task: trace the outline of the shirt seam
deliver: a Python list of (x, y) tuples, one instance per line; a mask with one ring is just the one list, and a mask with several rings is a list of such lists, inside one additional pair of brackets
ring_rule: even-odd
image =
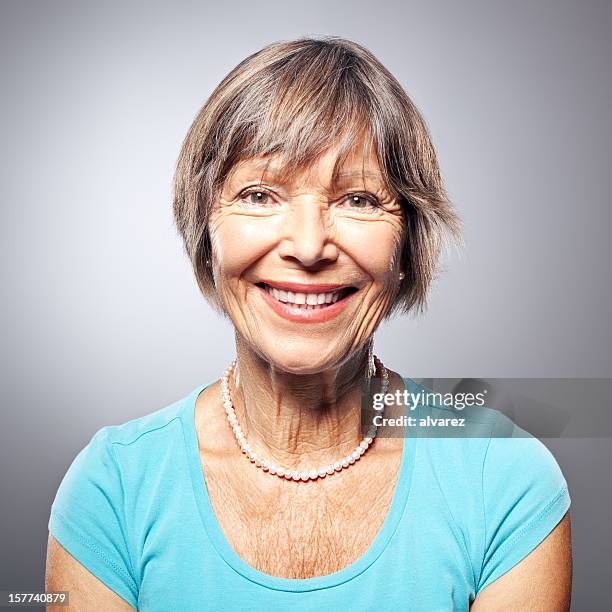
[[(510, 548), (518, 542), (530, 531), (540, 524), (544, 518), (552, 512), (557, 506), (557, 505), (569, 492), (567, 485), (564, 485), (557, 493), (535, 516), (531, 521), (523, 527), (509, 540), (505, 541), (491, 557), (489, 561), (500, 557)], [(478, 588), (477, 592), (481, 591), (492, 582), (489, 576), (482, 586)]]
[(510, 539), (503, 543), (493, 556), (497, 556), (506, 551), (506, 549), (512, 546), (518, 541), (529, 531), (550, 513), (554, 509), (556, 504), (568, 493), (568, 489), (565, 484), (556, 494), (535, 516), (535, 517), (524, 526)]
[(76, 538), (92, 552), (112, 570), (117, 574), (128, 581), (130, 589), (136, 602), (137, 600), (138, 588), (132, 576), (121, 567), (105, 555), (99, 547), (84, 536), (81, 533), (74, 525), (59, 512), (55, 509), (53, 512), (54, 516), (60, 520), (73, 534)]
[[(120, 527), (126, 546), (132, 576), (136, 576), (134, 568), (134, 564), (129, 543), (129, 539), (126, 532), (130, 531), (128, 526), (125, 505), (126, 496), (123, 476), (117, 458), (116, 458), (112, 444), (109, 449), (111, 457), (119, 476), (119, 481), (122, 497), (121, 510), (123, 517), (123, 521), (120, 522)], [(125, 525), (125, 530), (123, 529), (123, 525)]]
[[(492, 425), (491, 435), (489, 437), (483, 458), (481, 473), (481, 493), (482, 511), (484, 531), (484, 538), (482, 544), (482, 551), (480, 569), (480, 576), (482, 576), (485, 560), (487, 541), (487, 530), (486, 509), (485, 496), (484, 477), (486, 461), (493, 436), (493, 432), (499, 418), (499, 411)], [(478, 583), (475, 575), (474, 578), (474, 585), (477, 589)]]
[(176, 420), (180, 420), (181, 416), (177, 415), (168, 420), (166, 423), (149, 429), (138, 434), (135, 438), (128, 442), (117, 440), (110, 440), (110, 444), (114, 445), (129, 446), (133, 444), (138, 441), (141, 437), (145, 435), (166, 427)]

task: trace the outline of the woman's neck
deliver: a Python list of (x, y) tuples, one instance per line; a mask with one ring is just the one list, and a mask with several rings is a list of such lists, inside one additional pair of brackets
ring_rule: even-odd
[(339, 367), (310, 375), (297, 375), (277, 370), (257, 355), (237, 336), (237, 365), (230, 377), (230, 393), (239, 423), (251, 447), (266, 458), (288, 468), (298, 469), (318, 467), (334, 461), (343, 454), (352, 450), (362, 437), (360, 425), (360, 410), (368, 361), (367, 346)]

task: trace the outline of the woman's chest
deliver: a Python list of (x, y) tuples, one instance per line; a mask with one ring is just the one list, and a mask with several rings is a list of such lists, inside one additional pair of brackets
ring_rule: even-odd
[(375, 538), (387, 516), (393, 495), (395, 481), (392, 471), (388, 478), (376, 481), (364, 473), (362, 480), (346, 473), (336, 474), (337, 479), (347, 475), (347, 483), (292, 482), (275, 478), (270, 488), (260, 479), (231, 483), (231, 474), (218, 473), (207, 477), (207, 490), (219, 525), (229, 544), (242, 560), (259, 571), (278, 577), (302, 579), (325, 575), (339, 571), (363, 555)]
[[(380, 491), (374, 496), (352, 482), (353, 497), (347, 501), (325, 494), (309, 497), (303, 492), (298, 496), (280, 493), (257, 500), (251, 499), (258, 489), (243, 488), (244, 499), (237, 503), (242, 493), (227, 485), (231, 475), (221, 471), (206, 478), (210, 501), (217, 505), (214, 516), (208, 509), (207, 495), (195, 496), (188, 481), (172, 480), (172, 495), (164, 496), (164, 504), (148, 504), (147, 516), (140, 521), (133, 556), (140, 592), (138, 609), (150, 612), (174, 610), (285, 610), (340, 609), (379, 610), (381, 601), (392, 602), (394, 609), (413, 612), (425, 610), (448, 610), (467, 611), (470, 594), (473, 590), (471, 569), (466, 565), (461, 541), (456, 538), (450, 519), (440, 503), (425, 507), (413, 498), (397, 513), (398, 523), (385, 524), (382, 540), (375, 531), (389, 515), (383, 509), (389, 501)], [(297, 582), (278, 588), (278, 577), (325, 576), (324, 585), (295, 590)], [(357, 563), (333, 579), (328, 575), (348, 567), (356, 559)], [(363, 482), (374, 490), (376, 483)], [(367, 549), (376, 536), (376, 546)]]
[[(426, 610), (451, 610), (467, 612), (471, 589), (469, 575), (452, 544), (451, 533), (438, 527), (435, 538), (432, 532), (433, 522), (426, 517), (421, 520), (412, 515), (409, 523), (398, 529), (390, 542), (369, 559), (367, 564), (331, 581), (325, 586), (297, 589), (277, 586), (271, 576), (254, 572), (226, 553), (214, 535), (211, 542), (205, 530), (197, 528), (195, 521), (179, 524), (175, 521), (166, 524), (169, 536), (162, 542), (152, 530), (149, 535), (160, 545), (152, 545), (147, 552), (147, 561), (140, 585), (139, 610), (150, 612), (166, 612), (170, 610), (248, 610), (252, 611), (334, 609), (374, 611), (382, 608), (408, 612), (422, 612)], [(282, 549), (289, 555), (295, 554), (287, 547)], [(286, 566), (297, 567), (285, 558)], [(276, 570), (273, 575), (279, 576), (285, 572)]]

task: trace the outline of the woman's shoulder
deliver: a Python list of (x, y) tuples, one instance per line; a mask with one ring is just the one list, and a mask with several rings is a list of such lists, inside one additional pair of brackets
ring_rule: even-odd
[(137, 573), (132, 563), (134, 542), (130, 532), (131, 516), (135, 516), (140, 505), (148, 509), (151, 500), (160, 496), (160, 486), (164, 483), (176, 483), (177, 461), (173, 460), (183, 440), (181, 418), (183, 411), (188, 409), (189, 395), (161, 408), (118, 424), (104, 426), (96, 431), (73, 459), (61, 481), (50, 509), (48, 527), (51, 534), (85, 567), (133, 606), (137, 608), (138, 586)]
[(478, 592), (511, 568), (533, 550), (550, 533), (570, 508), (571, 502), (569, 487), (557, 459), (543, 442), (519, 426), (503, 413), (498, 413), (492, 435), (488, 441), (482, 467), (482, 492), (484, 552)]
[[(496, 496), (496, 489), (503, 487), (507, 493), (515, 487), (517, 496), (521, 487), (529, 489), (532, 495), (538, 491), (543, 495), (552, 490), (556, 493), (567, 486), (557, 460), (545, 444), (502, 412), (486, 405), (485, 396), (479, 397), (477, 393), (465, 394), (436, 392), (423, 384), (408, 378), (404, 378), (406, 388), (420, 401), (414, 415), (416, 434), (428, 448), (427, 454), (435, 462), (445, 465), (452, 459), (455, 474), (463, 472), (477, 483), (482, 483), (483, 494), (492, 498)], [(463, 470), (458, 467), (463, 464)]]
[(184, 420), (190, 416), (189, 408), (193, 406), (198, 393), (206, 386), (201, 385), (178, 399), (161, 407), (118, 423), (111, 423), (98, 428), (90, 437), (86, 444), (81, 448), (79, 455), (94, 460), (99, 459), (101, 455), (108, 454), (115, 458), (132, 458), (136, 460), (140, 457), (147, 461), (152, 460), (146, 456), (152, 454), (160, 458), (163, 450), (183, 440)]
[[(439, 397), (428, 397), (414, 413), (424, 420), (416, 435), (418, 442), (417, 459), (422, 482), (427, 483), (430, 491), (432, 482), (436, 484), (461, 531), (465, 532), (467, 540), (478, 541), (477, 552), (473, 552), (476, 568), (480, 568), (477, 578), (477, 591), (481, 590), (517, 563), (540, 543), (569, 509), (571, 502), (567, 483), (555, 457), (544, 443), (503, 413), (485, 405), (462, 406), (442, 405)], [(406, 379), (406, 387), (416, 393), (432, 390), (410, 379)], [(458, 419), (456, 427), (439, 425), (450, 419)]]
[(94, 437), (99, 436), (108, 443), (126, 446), (133, 445), (152, 432), (165, 430), (175, 422), (180, 420), (191, 393), (165, 406), (116, 424), (109, 424), (102, 427), (95, 432)]
[(119, 423), (105, 425), (97, 429), (81, 447), (71, 463), (61, 483), (55, 503), (61, 503), (60, 498), (73, 498), (67, 493), (74, 490), (77, 494), (81, 487), (86, 487), (93, 482), (100, 487), (111, 486), (123, 479), (129, 474), (142, 474), (143, 470), (150, 470), (163, 461), (167, 453), (173, 453), (184, 440), (182, 419), (185, 415), (195, 390), (186, 396), (155, 410)]

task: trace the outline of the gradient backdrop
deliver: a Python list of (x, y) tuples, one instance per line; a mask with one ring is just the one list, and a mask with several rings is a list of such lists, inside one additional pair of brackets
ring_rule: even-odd
[[(216, 318), (199, 294), (171, 218), (171, 179), (180, 144), (197, 110), (221, 78), (243, 58), (269, 42), (306, 35), (339, 34), (366, 45), (397, 76), (424, 115), (437, 149), (449, 192), (465, 224), (466, 248), (446, 257), (445, 270), (432, 290), (430, 308), (425, 317), (394, 320), (376, 333), (376, 351), (388, 366), (410, 377), (612, 377), (610, 252), (611, 52), (612, 3), (608, 1), (435, 2), (375, 1), (246, 2), (2, 1), (0, 7), (1, 120), (0, 163), (2, 297), (0, 491), (2, 524), (0, 590), (43, 589), (48, 512), (57, 487), (74, 456), (102, 425), (117, 424), (165, 406), (202, 383), (215, 380), (233, 355), (232, 328)], [(612, 541), (608, 512), (612, 502), (610, 438), (544, 440), (558, 460), (570, 485), (575, 558), (573, 611), (612, 609), (609, 575)]]

